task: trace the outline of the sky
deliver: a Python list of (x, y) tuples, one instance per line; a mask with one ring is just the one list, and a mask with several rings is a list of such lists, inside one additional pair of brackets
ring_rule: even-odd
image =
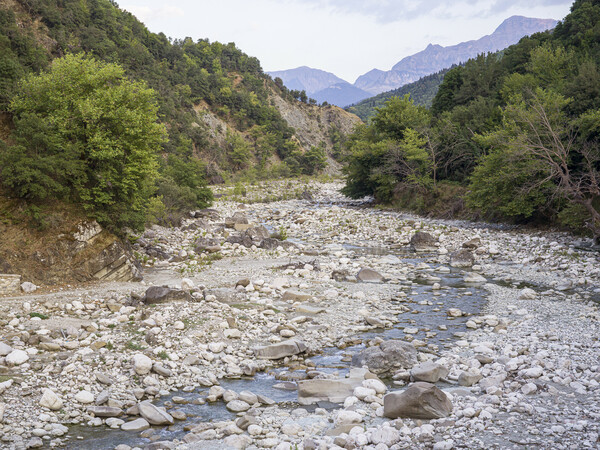
[(441, 2), (437, 0), (170, 0), (119, 0), (119, 6), (135, 15), (153, 32), (162, 32), (173, 38), (207, 39), (224, 43), (234, 42), (244, 52), (259, 59), (264, 70), (271, 71), (307, 66), (331, 72), (352, 83), (359, 76), (374, 68), (388, 70), (404, 57), (423, 50), (429, 43), (447, 46), (491, 34), (502, 21), (513, 15), (559, 20), (568, 14), (572, 2), (561, 0), (471, 0)]

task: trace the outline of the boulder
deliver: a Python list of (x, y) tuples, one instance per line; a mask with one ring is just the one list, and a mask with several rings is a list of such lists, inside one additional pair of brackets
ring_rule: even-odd
[(239, 211), (235, 213), (231, 217), (227, 217), (225, 220), (225, 226), (228, 228), (235, 228), (236, 223), (237, 224), (245, 224), (245, 225), (249, 224), (249, 223), (248, 219), (245, 213)]
[(463, 279), (465, 283), (474, 284), (484, 283), (487, 281), (486, 278), (479, 274), (472, 272), (466, 273)]
[(14, 349), (7, 344), (3, 342), (0, 342), (0, 357), (5, 356), (6, 356), (11, 353)]
[(45, 407), (54, 411), (59, 410), (63, 407), (63, 402), (52, 390), (48, 389), (44, 389), (43, 394), (39, 402), (40, 406)]
[(430, 234), (425, 232), (416, 232), (412, 237), (410, 243), (414, 250), (418, 252), (431, 252), (437, 250), (437, 239)]
[(153, 366), (153, 361), (147, 356), (143, 354), (139, 353), (132, 357), (134, 371), (139, 375), (144, 375), (148, 374), (151, 370)]
[(219, 246), (219, 242), (217, 239), (211, 238), (200, 237), (195, 241), (195, 245), (194, 250), (197, 253), (201, 253), (205, 251), (209, 251), (207, 249)]
[(472, 386), (478, 382), (482, 379), (482, 375), (463, 371), (464, 372), (461, 372), (458, 378), (458, 382), (460, 386), (468, 387)]
[(356, 277), (358, 281), (362, 282), (371, 283), (380, 283), (384, 281), (384, 277), (380, 274), (372, 269), (366, 268), (362, 268), (358, 273)]
[(352, 359), (352, 365), (356, 367), (361, 367), (366, 365), (370, 371), (378, 375), (385, 374), (391, 374), (400, 369), (408, 369), (414, 366), (417, 362), (417, 351), (413, 345), (404, 341), (398, 340), (389, 340), (383, 342), (380, 346), (368, 347), (355, 354)]
[(142, 418), (139, 418), (132, 421), (128, 422), (127, 422), (121, 425), (121, 430), (126, 431), (142, 431), (147, 429), (151, 427), (149, 423), (146, 419)]
[(152, 425), (172, 425), (174, 421), (173, 417), (168, 413), (162, 409), (155, 406), (148, 401), (138, 403), (138, 407), (140, 415), (145, 419)]
[(462, 244), (462, 247), (466, 249), (476, 249), (481, 246), (481, 239), (477, 237), (476, 237)]
[(436, 383), (440, 378), (444, 378), (448, 375), (449, 371), (446, 367), (442, 366), (431, 361), (427, 361), (412, 368), (410, 372), (412, 378), (416, 381), (422, 381), (432, 383)]
[(291, 301), (295, 302), (297, 301), (301, 302), (310, 300), (312, 297), (312, 295), (307, 293), (302, 292), (293, 290), (286, 290), (282, 296), (282, 300), (287, 301)]
[(429, 383), (417, 382), (408, 387), (408, 389), (387, 394), (384, 398), (384, 416), (391, 419), (402, 418), (425, 419), (436, 419), (446, 417), (451, 414), (453, 407), (447, 395), (438, 388)]
[(472, 267), (474, 263), (474, 258), (471, 252), (467, 249), (463, 249), (458, 251), (451, 254), (450, 259), (450, 267), (461, 268)]
[(96, 417), (108, 418), (113, 417), (118, 417), (123, 413), (121, 408), (106, 406), (91, 406), (87, 408), (87, 414), (92, 414)]
[(248, 410), (252, 406), (246, 402), (242, 400), (231, 400), (226, 404), (226, 408), (231, 411), (234, 412), (243, 412)]
[(75, 395), (74, 399), (78, 402), (84, 404), (86, 404), (93, 403), (95, 399), (94, 395), (90, 392), (85, 390), (81, 390)]
[(274, 250), (278, 247), (283, 244), (283, 242), (275, 238), (270, 238), (270, 237), (262, 240), (258, 246), (260, 248), (268, 250)]
[(220, 214), (217, 210), (208, 208), (200, 210), (198, 210), (193, 213), (193, 216), (196, 218), (206, 219), (214, 221), (216, 221), (220, 219)]
[(34, 284), (30, 282), (25, 282), (20, 285), (21, 289), (24, 293), (32, 293), (36, 291), (38, 287)]
[[(344, 379), (311, 379), (309, 380), (303, 380), (298, 382), (298, 403), (301, 405), (308, 405), (323, 401), (334, 403), (342, 403), (347, 397), (352, 396), (357, 383)], [(360, 380), (357, 384), (360, 385)]]
[(533, 300), (537, 298), (537, 294), (533, 289), (529, 288), (525, 288), (520, 291), (518, 298), (520, 300)]
[(154, 304), (165, 303), (173, 301), (191, 301), (192, 299), (190, 293), (185, 290), (181, 289), (173, 289), (168, 287), (162, 286), (150, 286), (146, 291), (144, 298), (144, 303), (149, 304)]
[(274, 360), (284, 358), (288, 356), (296, 355), (305, 351), (307, 347), (303, 342), (291, 339), (274, 344), (257, 348), (254, 351), (256, 358)]
[(20, 350), (12, 350), (5, 358), (7, 365), (12, 366), (18, 366), (23, 364), (29, 360), (29, 356), (26, 351)]

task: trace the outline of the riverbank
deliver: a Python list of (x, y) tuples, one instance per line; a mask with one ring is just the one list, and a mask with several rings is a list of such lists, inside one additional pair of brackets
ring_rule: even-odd
[[(146, 265), (144, 283), (101, 283), (80, 288), (1, 299), (0, 363), (2, 367), (0, 447), (23, 448), (41, 445), (71, 448), (122, 448), (153, 445), (157, 448), (330, 448), (412, 448), (495, 447), (593, 448), (598, 445), (600, 353), (597, 297), (600, 293), (599, 254), (576, 249), (577, 240), (564, 233), (525, 232), (456, 221), (432, 220), (373, 208), (340, 196), (337, 183), (317, 185), (300, 200), (254, 203), (291, 188), (288, 183), (248, 189), (245, 206), (222, 197), (211, 211), (202, 211), (178, 228), (153, 227), (137, 240), (136, 251)], [(382, 341), (410, 342), (417, 356), (411, 367), (370, 366), (371, 373), (361, 372), (361, 388), (370, 389), (377, 377), (384, 381), (384, 389), (352, 391), (339, 403), (324, 400), (332, 393), (324, 391), (316, 404), (301, 405), (297, 389), (303, 380), (347, 380), (353, 359), (358, 353), (376, 354)], [(429, 362), (443, 369), (436, 385), (449, 395), (453, 408), (448, 417), (431, 420), (384, 418), (383, 395), (411, 384), (411, 368)], [(410, 242), (417, 232), (429, 233), (433, 243), (423, 252), (414, 252)], [(171, 286), (163, 297), (145, 295), (149, 286)], [(167, 409), (143, 413), (138, 404), (147, 400)], [(457, 268), (455, 252), (463, 250), (463, 262)], [(149, 427), (148, 416), (164, 424)]]

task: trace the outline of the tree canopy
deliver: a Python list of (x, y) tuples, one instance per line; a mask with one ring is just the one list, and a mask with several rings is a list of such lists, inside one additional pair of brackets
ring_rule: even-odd
[(14, 133), (15, 145), (7, 146), (0, 154), (1, 177), (4, 184), (20, 197), (36, 202), (51, 198), (76, 202), (102, 224), (114, 228), (126, 226), (140, 228), (145, 222), (145, 213), (149, 198), (154, 194), (154, 183), (158, 173), (157, 156), (166, 135), (165, 126), (158, 123), (156, 93), (142, 82), (129, 81), (122, 67), (79, 54), (66, 56), (53, 62), (48, 72), (39, 75), (31, 74), (21, 81), (9, 107), (14, 116)]

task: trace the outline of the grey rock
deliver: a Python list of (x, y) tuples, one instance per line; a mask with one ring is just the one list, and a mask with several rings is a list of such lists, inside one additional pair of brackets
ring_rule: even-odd
[(291, 339), (293, 340), (288, 340), (278, 343), (254, 349), (255, 356), (259, 358), (273, 360), (280, 359), (285, 357), (299, 354), (305, 351), (307, 348), (303, 342)]
[(405, 391), (398, 391), (387, 394), (384, 398), (384, 416), (391, 419), (402, 418), (425, 419), (436, 419), (446, 417), (450, 415), (453, 408), (452, 404), (444, 392), (433, 385), (428, 383), (418, 382), (408, 387)]
[(152, 304), (165, 303), (175, 301), (191, 301), (192, 299), (190, 293), (184, 290), (178, 289), (173, 289), (168, 287), (158, 286), (150, 286), (146, 291), (144, 298), (144, 303), (148, 304)]
[(458, 378), (458, 381), (459, 385), (463, 386), (468, 387), (472, 386), (478, 382), (482, 379), (482, 375), (478, 374), (468, 373), (470, 372), (461, 372), (461, 373)]
[(413, 235), (410, 241), (411, 245), (415, 251), (420, 252), (429, 252), (437, 250), (437, 239), (430, 234), (425, 232), (418, 232)]
[(481, 246), (481, 239), (477, 237), (476, 237), (462, 244), (462, 247), (468, 249), (475, 249)]
[(124, 431), (142, 431), (147, 429), (151, 427), (148, 421), (143, 418), (139, 418), (132, 421), (128, 422), (127, 422), (121, 425), (121, 429)]
[(341, 403), (348, 397), (353, 395), (354, 388), (360, 385), (360, 380), (357, 384), (346, 380), (328, 379), (312, 379), (310, 380), (303, 380), (298, 382), (298, 403), (301, 405), (308, 405), (323, 401), (335, 403)]
[(299, 301), (301, 302), (310, 300), (313, 296), (310, 294), (294, 290), (286, 290), (282, 296), (282, 300), (287, 301)]
[(92, 414), (96, 417), (104, 417), (102, 418), (111, 417), (118, 417), (124, 412), (120, 408), (105, 406), (91, 406), (87, 408), (88, 414)]
[(358, 273), (356, 277), (358, 281), (362, 282), (371, 283), (380, 283), (384, 281), (384, 277), (380, 274), (372, 269), (366, 268), (362, 268)]
[(474, 263), (474, 258), (471, 252), (467, 249), (463, 249), (458, 251), (451, 254), (450, 259), (450, 266), (457, 268), (461, 268), (472, 267)]
[(168, 413), (160, 408), (157, 407), (148, 401), (139, 402), (138, 406), (140, 415), (145, 419), (152, 425), (172, 425), (174, 421), (173, 417)]
[(412, 368), (410, 372), (413, 380), (434, 383), (447, 376), (449, 372), (447, 368), (431, 361), (427, 361)]
[(0, 342), (0, 356), (6, 356), (12, 352), (13, 350), (13, 348), (3, 342)]
[(412, 344), (398, 340), (390, 340), (382, 342), (380, 346), (368, 347), (355, 354), (352, 359), (352, 365), (356, 367), (361, 367), (366, 365), (370, 371), (378, 375), (385, 374), (390, 374), (400, 369), (408, 369), (414, 366), (417, 362), (417, 351)]
[(241, 400), (232, 400), (226, 404), (226, 408), (231, 411), (236, 412), (242, 412), (246, 411), (250, 409), (250, 405), (246, 402)]

